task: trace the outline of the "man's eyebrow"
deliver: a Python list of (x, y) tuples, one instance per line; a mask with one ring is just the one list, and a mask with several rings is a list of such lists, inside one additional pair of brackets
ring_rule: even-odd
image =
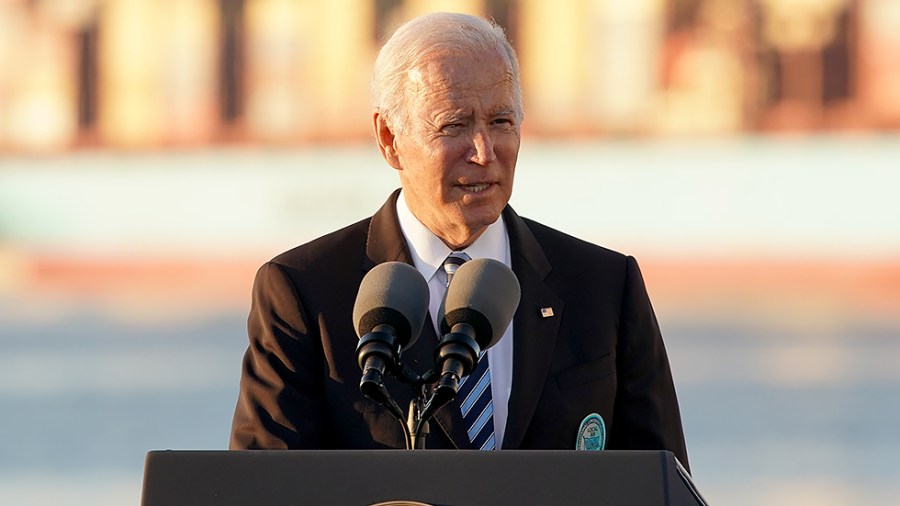
[(514, 116), (516, 113), (515, 109), (511, 108), (505, 108), (496, 111), (491, 115), (496, 116)]
[(450, 112), (440, 115), (436, 118), (442, 123), (452, 123), (459, 122), (470, 117), (470, 115), (465, 113), (459, 112)]

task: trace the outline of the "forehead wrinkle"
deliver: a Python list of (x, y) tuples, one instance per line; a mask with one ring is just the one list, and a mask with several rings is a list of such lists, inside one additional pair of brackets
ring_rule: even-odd
[(485, 52), (476, 52), (446, 49), (440, 49), (427, 53), (415, 64), (410, 67), (407, 73), (409, 80), (423, 82), (427, 80), (426, 76), (431, 76), (431, 81), (440, 82), (452, 82), (456, 74), (465, 73), (468, 69), (467, 65), (460, 66), (455, 64), (462, 60), (469, 60), (471, 64), (491, 68), (485, 64), (502, 62), (504, 78), (492, 84), (498, 84), (502, 82), (515, 83), (515, 78), (512, 66), (507, 56), (499, 51), (489, 50)]
[(452, 87), (450, 84), (450, 79), (442, 73), (430, 72), (426, 71), (422, 65), (412, 69), (408, 73), (409, 77), (406, 88), (409, 99), (416, 101), (416, 98), (420, 98), (430, 99), (435, 96), (441, 94), (452, 94)]
[(436, 97), (440, 100), (453, 101), (460, 98), (464, 99), (471, 94), (479, 96), (481, 91), (506, 88), (512, 98), (513, 88), (514, 82), (510, 75), (505, 75), (499, 79), (486, 83), (472, 83), (468, 81), (461, 83), (455, 83), (452, 76), (430, 74), (427, 78), (424, 73), (417, 73), (410, 81), (408, 90), (423, 98), (430, 99)]

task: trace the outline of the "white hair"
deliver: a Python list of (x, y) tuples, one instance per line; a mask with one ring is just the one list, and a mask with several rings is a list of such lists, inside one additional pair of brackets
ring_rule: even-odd
[(408, 73), (422, 63), (426, 57), (440, 51), (471, 53), (487, 51), (497, 51), (501, 57), (505, 57), (513, 83), (518, 117), (522, 119), (523, 113), (518, 64), (515, 52), (507, 39), (503, 28), (491, 21), (469, 14), (436, 12), (415, 18), (401, 25), (381, 48), (375, 61), (371, 89), (374, 110), (381, 114), (394, 129), (403, 132), (408, 118), (404, 106), (405, 84), (408, 78)]

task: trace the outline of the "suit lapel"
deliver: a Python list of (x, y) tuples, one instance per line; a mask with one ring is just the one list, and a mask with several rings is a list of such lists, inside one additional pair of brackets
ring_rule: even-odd
[[(396, 208), (396, 204), (400, 191), (396, 190), (371, 220), (366, 243), (366, 256), (363, 269), (366, 273), (381, 262), (398, 261), (413, 265), (411, 255), (399, 224)], [(422, 333), (416, 343), (401, 356), (401, 361), (417, 373), (424, 373), (435, 368), (433, 355), (438, 339), (428, 315)], [(437, 411), (430, 425), (431, 432), (442, 431), (456, 448), (470, 448), (471, 444), (466, 433), (458, 403), (452, 402)], [(402, 409), (408, 409), (408, 405), (402, 404), (402, 400), (409, 401), (414, 395), (396, 395)], [(405, 385), (404, 394), (413, 390)]]
[[(551, 267), (542, 249), (525, 223), (511, 208), (507, 207), (504, 214), (509, 235), (512, 258), (512, 268), (519, 281), (521, 289), (521, 300), (513, 320), (513, 376), (503, 448), (518, 448), (530, 423), (549, 373), (550, 361), (555, 345), (559, 326), (564, 309), (562, 300), (543, 281), (551, 271)], [(547, 308), (552, 309), (552, 317), (541, 311)]]
[(364, 272), (368, 272), (376, 265), (390, 261), (399, 261), (412, 264), (411, 257), (404, 237), (400, 228), (396, 205), (400, 190), (396, 190), (387, 201), (371, 219), (367, 236), (365, 261), (363, 267)]

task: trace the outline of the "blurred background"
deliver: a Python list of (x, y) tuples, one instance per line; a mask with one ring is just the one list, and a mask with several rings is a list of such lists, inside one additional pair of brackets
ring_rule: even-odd
[(0, 504), (115, 505), (139, 503), (144, 454), (151, 449), (225, 449), (236, 396), (252, 278), (259, 264), (286, 249), (372, 214), (398, 182), (373, 145), (368, 87), (371, 63), (384, 38), (400, 22), (431, 10), (465, 11), (491, 17), (504, 26), (520, 57), (526, 114), (513, 205), (519, 213), (639, 259), (663, 329), (681, 402), (694, 479), (712, 504), (876, 505), (896, 502), (900, 484), (900, 246), (900, 2), (891, 0), (352, 0), (1, 0), (0, 16)]

